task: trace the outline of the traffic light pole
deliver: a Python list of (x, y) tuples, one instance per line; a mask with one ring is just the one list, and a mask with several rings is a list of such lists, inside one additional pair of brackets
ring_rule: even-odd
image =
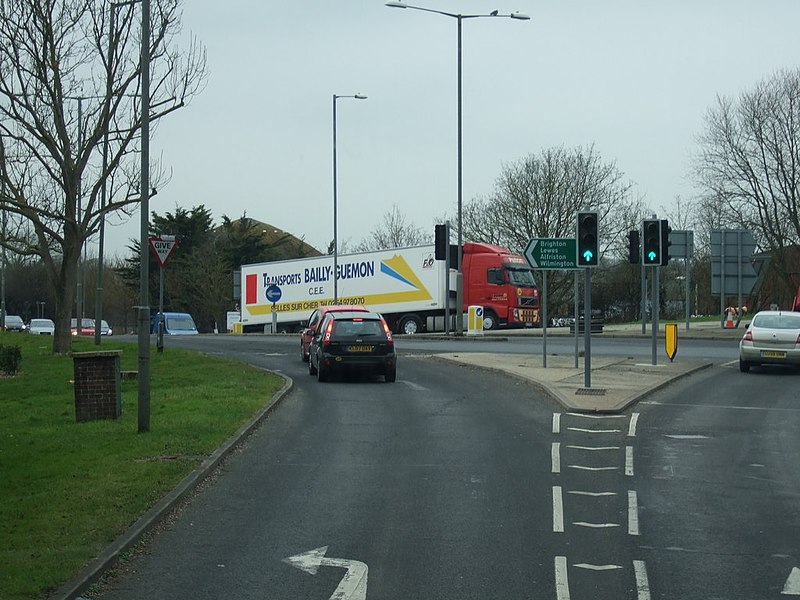
[(651, 336), (652, 340), (652, 365), (657, 365), (657, 339), (659, 324), (659, 293), (660, 267), (651, 268), (652, 274), (652, 332)]
[(585, 268), (584, 272), (584, 366), (585, 375), (584, 388), (591, 388), (591, 268)]

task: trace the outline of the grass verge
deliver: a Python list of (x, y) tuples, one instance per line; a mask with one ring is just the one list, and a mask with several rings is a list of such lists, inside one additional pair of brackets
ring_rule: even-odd
[[(75, 416), (72, 357), (53, 355), (51, 338), (0, 332), (0, 345), (20, 346), (22, 353), (20, 371), (15, 377), (0, 376), (0, 540), (0, 597), (8, 600), (44, 598), (80, 570), (227, 439), (283, 386), (282, 378), (235, 361), (223, 360), (173, 348), (151, 353), (150, 433), (138, 434), (138, 382), (122, 380), (122, 416), (119, 420), (76, 423)], [(121, 370), (137, 370), (137, 346), (104, 339), (101, 350), (122, 350)], [(95, 351), (92, 338), (73, 340), (73, 351)]]

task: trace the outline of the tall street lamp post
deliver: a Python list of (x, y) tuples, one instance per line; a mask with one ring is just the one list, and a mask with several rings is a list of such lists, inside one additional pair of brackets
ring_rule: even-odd
[(337, 129), (336, 122), (336, 103), (339, 98), (351, 98), (361, 100), (367, 99), (368, 97), (360, 94), (350, 95), (338, 95), (334, 94), (333, 97), (333, 245), (334, 267), (333, 279), (334, 285), (334, 304), (338, 304), (338, 234), (337, 193), (337, 164), (336, 133)]
[(140, 193), (140, 298), (138, 310), (138, 433), (150, 432), (150, 372), (149, 367), (150, 357), (149, 272), (148, 238), (149, 232), (149, 148), (150, 74), (150, 0), (142, 0), (141, 29), (142, 33), (140, 66), (141, 76), (141, 170)]
[(456, 327), (456, 335), (463, 335), (463, 292), (462, 259), (463, 250), (462, 203), (463, 192), (462, 175), (462, 61), (461, 57), (462, 37), (462, 20), (480, 18), (508, 18), (520, 20), (530, 20), (529, 16), (521, 13), (501, 14), (496, 10), (488, 14), (458, 14), (405, 4), (401, 2), (387, 2), (386, 6), (396, 8), (406, 8), (443, 15), (457, 19), (457, 150), (458, 156), (457, 165), (457, 208), (458, 250), (457, 254), (456, 297), (457, 310)]

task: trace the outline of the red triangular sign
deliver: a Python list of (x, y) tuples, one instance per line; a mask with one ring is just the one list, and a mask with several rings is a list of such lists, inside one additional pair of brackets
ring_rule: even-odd
[(155, 255), (161, 267), (164, 268), (178, 244), (178, 240), (166, 240), (156, 237), (148, 238), (149, 244)]

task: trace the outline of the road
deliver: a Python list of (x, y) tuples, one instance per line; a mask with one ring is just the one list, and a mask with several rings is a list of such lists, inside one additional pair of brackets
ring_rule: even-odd
[[(789, 598), (800, 589), (800, 449), (800, 405), (794, 373), (766, 371), (743, 374), (729, 364), (737, 354), (729, 342), (686, 342), (680, 350), (713, 359), (717, 366), (663, 390), (623, 414), (592, 418), (567, 413), (523, 381), (432, 359), (441, 341), (401, 340), (397, 384), (369, 378), (320, 384), (308, 376), (293, 338), (250, 336), (242, 338), (200, 336), (167, 342), (232, 356), (288, 374), (297, 382), (294, 391), (197, 496), (153, 541), (103, 599), (166, 598), (508, 599)], [(593, 342), (593, 352), (648, 352), (646, 339)], [(535, 351), (535, 340), (481, 341), (480, 352), (502, 343), (503, 352)], [(476, 342), (460, 341), (448, 352), (476, 349)]]

